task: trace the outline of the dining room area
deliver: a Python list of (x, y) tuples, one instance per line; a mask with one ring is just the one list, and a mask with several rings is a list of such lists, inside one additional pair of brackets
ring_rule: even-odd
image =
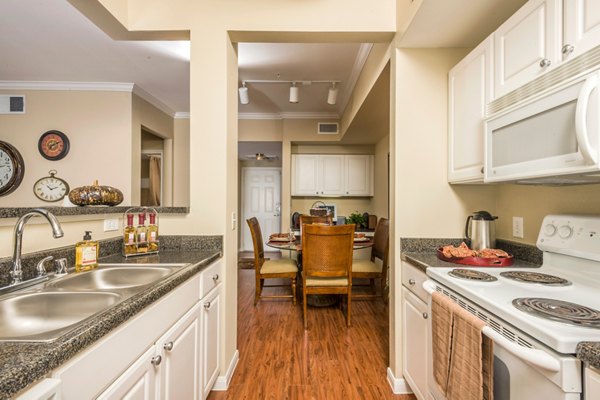
[[(331, 216), (312, 216), (307, 214), (301, 216), (300, 231), (280, 232), (268, 235), (268, 241), (263, 241), (259, 223), (251, 218), (245, 221), (255, 240), (253, 252), (240, 253), (240, 267), (238, 271), (238, 344), (240, 359), (228, 391), (211, 393), (209, 399), (400, 399), (404, 400), (413, 399), (412, 395), (393, 395), (386, 380), (389, 349), (389, 308), (386, 289), (387, 252), (389, 244), (389, 221), (381, 217), (372, 237), (355, 233), (355, 224), (334, 225)], [(357, 251), (368, 251), (371, 258), (352, 258)]]

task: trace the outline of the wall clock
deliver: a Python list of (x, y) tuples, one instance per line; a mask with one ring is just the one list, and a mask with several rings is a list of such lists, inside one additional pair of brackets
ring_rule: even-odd
[(68, 137), (62, 132), (55, 130), (51, 130), (42, 134), (38, 142), (38, 149), (41, 155), (48, 160), (55, 161), (63, 158), (69, 153), (70, 143)]
[(60, 178), (56, 177), (57, 171), (55, 170), (50, 170), (49, 173), (50, 176), (44, 177), (35, 182), (33, 189), (34, 194), (41, 200), (48, 202), (54, 202), (62, 200), (69, 192), (69, 186), (67, 182)]
[(8, 195), (18, 188), (23, 179), (25, 168), (24, 162), (22, 156), (16, 148), (7, 142), (0, 141), (0, 196)]

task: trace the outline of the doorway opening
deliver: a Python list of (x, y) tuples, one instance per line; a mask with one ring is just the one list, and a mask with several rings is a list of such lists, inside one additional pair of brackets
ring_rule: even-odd
[(142, 130), (141, 162), (140, 191), (140, 206), (149, 206), (160, 207), (163, 203), (163, 175), (164, 143), (164, 139), (143, 129)]

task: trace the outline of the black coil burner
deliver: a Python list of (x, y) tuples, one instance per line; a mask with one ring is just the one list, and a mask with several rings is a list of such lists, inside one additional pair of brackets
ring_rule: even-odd
[(448, 274), (456, 278), (474, 281), (483, 282), (490, 282), (497, 281), (497, 278), (487, 273), (470, 269), (452, 269)]
[(542, 273), (535, 272), (521, 271), (508, 271), (500, 273), (502, 277), (520, 282), (531, 283), (550, 286), (566, 286), (571, 285), (571, 282), (565, 279), (555, 276)]
[(540, 317), (576, 326), (597, 328), (600, 327), (600, 311), (584, 306), (560, 300), (544, 298), (516, 298), (511, 303), (518, 309), (524, 312)]

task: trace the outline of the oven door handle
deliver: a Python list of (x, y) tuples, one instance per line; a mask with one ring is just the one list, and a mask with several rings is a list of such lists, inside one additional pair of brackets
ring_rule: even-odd
[[(482, 330), (483, 334), (492, 340), (497, 344), (515, 356), (536, 367), (538, 367), (551, 372), (558, 372), (560, 369), (560, 362), (542, 350), (534, 349), (522, 346), (508, 339), (487, 325)], [(436, 290), (436, 286), (434, 282), (430, 280), (426, 280), (422, 285), (423, 289), (431, 296)]]

